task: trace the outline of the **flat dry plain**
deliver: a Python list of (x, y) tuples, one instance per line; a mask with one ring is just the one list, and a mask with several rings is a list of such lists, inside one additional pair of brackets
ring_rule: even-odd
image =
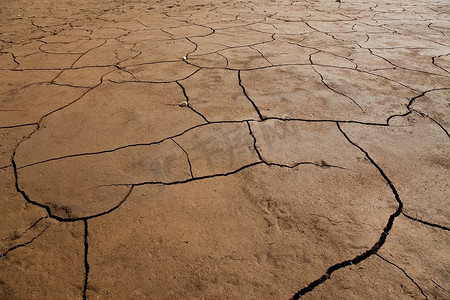
[(0, 164), (0, 298), (105, 299), (450, 299), (450, 23), (449, 1), (324, 1), (219, 1), (5, 0), (0, 2), (0, 131), (1, 141)]

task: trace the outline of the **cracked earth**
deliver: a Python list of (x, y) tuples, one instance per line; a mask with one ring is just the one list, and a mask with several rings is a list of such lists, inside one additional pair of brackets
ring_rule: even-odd
[(450, 10), (447, 1), (266, 0), (262, 1), (115, 1), (1, 1), (0, 6), (0, 199), (2, 208), (0, 231), (0, 298), (98, 299), (103, 298), (205, 299), (450, 299), (450, 39)]

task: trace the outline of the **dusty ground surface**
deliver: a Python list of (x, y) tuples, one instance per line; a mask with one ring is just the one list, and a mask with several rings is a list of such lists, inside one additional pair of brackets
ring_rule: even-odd
[(2, 209), (0, 223), (0, 298), (41, 298), (265, 299), (395, 299), (450, 299), (450, 76), (450, 13), (448, 1), (226, 1), (38, 1), (0, 1), (0, 137), (0, 199)]

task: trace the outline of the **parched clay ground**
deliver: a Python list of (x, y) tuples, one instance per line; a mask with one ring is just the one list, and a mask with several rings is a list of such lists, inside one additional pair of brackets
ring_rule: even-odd
[(65, 0), (11, 1), (0, 1), (0, 202), (0, 298), (53, 299), (299, 299), (450, 299), (450, 39), (450, 10), (448, 1), (409, 1), (316, 0), (212, 1)]

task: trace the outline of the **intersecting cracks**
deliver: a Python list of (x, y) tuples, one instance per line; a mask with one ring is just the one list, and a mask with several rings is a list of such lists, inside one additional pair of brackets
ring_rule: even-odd
[(27, 88), (31, 86), (43, 84), (48, 83), (52, 83), (49, 81), (44, 81), (42, 82), (38, 82), (27, 84), (18, 88), (10, 90), (8, 90), (4, 92), (0, 93), (0, 96), (10, 93), (17, 92)]
[[(119, 81), (111, 79), (108, 79), (108, 81), (118, 84), (131, 82), (132, 83), (140, 83), (144, 84), (151, 83), (159, 84), (172, 83), (176, 83), (187, 79), (194, 75), (202, 69), (200, 67), (196, 70), (182, 78), (180, 78), (172, 80), (160, 81), (144, 80), (138, 79), (128, 70), (122, 67), (118, 67), (119, 69), (124, 71), (130, 74), (134, 78), (137, 80), (119, 80)], [(138, 65), (157, 64), (161, 62), (156, 62), (154, 63), (144, 63)]]
[[(383, 245), (387, 235), (395, 219), (399, 215), (396, 213), (400, 210), (405, 217), (412, 219), (401, 211), (401, 203), (395, 188), (383, 172), (370, 157), (369, 154), (357, 145), (352, 142), (341, 129), (339, 125), (341, 123), (357, 123), (378, 126), (389, 126), (389, 121), (393, 116), (389, 117), (385, 124), (368, 123), (353, 121), (347, 121), (343, 120), (339, 121), (333, 120), (316, 120), (288, 119), (284, 119), (273, 117), (263, 117), (255, 103), (251, 100), (246, 91), (241, 79), (241, 70), (238, 71), (239, 84), (248, 100), (251, 102), (258, 114), (261, 121), (268, 119), (274, 119), (286, 121), (296, 121), (319, 122), (336, 122), (339, 129), (349, 142), (361, 150), (377, 169), (390, 187), (399, 205), (399, 209), (390, 217), (387, 225), (377, 244), (372, 249), (361, 255), (349, 261), (344, 262), (331, 267), (327, 271), (325, 279), (323, 281), (327, 280), (334, 271), (354, 263), (358, 263), (375, 253), (377, 255), (376, 251)], [(190, 168), (191, 175), (191, 179), (182, 182), (164, 183), (156, 183), (159, 184), (179, 184), (195, 180), (197, 180), (219, 176), (226, 176), (230, 174), (234, 174), (240, 171), (253, 166), (261, 164), (267, 164), (276, 165), (282, 167), (294, 168), (297, 164), (292, 166), (286, 165), (268, 163), (264, 161), (258, 148), (257, 147), (256, 139), (251, 130), (249, 119), (245, 121), (249, 127), (249, 131), (254, 140), (254, 147), (257, 154), (261, 161), (248, 165), (242, 167), (229, 173), (217, 174), (196, 178), (193, 175), (188, 153), (179, 145), (180, 147), (186, 154)], [(119, 207), (127, 198), (131, 193), (135, 185), (131, 185), (128, 193), (118, 206), (107, 212), (93, 216), (76, 219), (61, 219), (60, 222), (66, 222), (83, 221), (84, 227), (85, 262), (85, 280), (83, 294), (83, 298), (86, 298), (86, 291), (88, 282), (89, 266), (87, 258), (88, 250), (88, 219), (96, 217), (110, 212)], [(50, 159), (46, 161), (29, 164), (33, 165), (59, 159), (77, 156), (88, 155), (94, 155), (100, 153), (115, 151), (116, 149), (92, 153), (85, 153)], [(17, 175), (17, 169), (23, 168), (28, 166), (24, 166), (17, 168), (13, 157), (12, 164), (16, 180), (16, 189), (20, 192)], [(208, 124), (202, 124), (191, 128), (190, 128), (179, 134), (172, 137), (166, 138), (163, 140), (171, 139), (176, 143), (172, 138), (180, 135), (194, 128), (207, 125)], [(417, 221), (432, 226), (447, 230), (449, 228), (441, 228), (440, 225), (432, 224), (422, 220), (414, 219)], [(178, 81), (171, 81), (176, 82), (182, 89), (187, 102), (189, 103), (189, 99), (183, 86)], [(36, 125), (39, 131), (41, 119), (38, 123), (34, 123), (21, 125), (16, 126), (21, 126)], [(217, 51), (217, 54), (225, 58), (227, 62), (226, 68), (228, 68), (228, 58)], [(346, 40), (337, 39), (328, 33), (324, 33), (336, 40), (344, 41)], [(122, 149), (128, 147), (132, 147), (137, 145), (127, 145), (119, 148)], [(373, 74), (371, 75), (382, 77), (390, 81), (395, 81), (382, 76)], [(122, 69), (124, 71), (133, 76), (132, 72)], [(298, 164), (313, 164), (315, 163), (304, 162)], [(331, 167), (316, 164), (316, 166), (323, 167)], [(372, 9), (376, 8), (378, 4), (370, 8)], [(23, 193), (24, 198), (27, 197), (24, 191)], [(210, 122), (213, 123), (226, 123), (224, 122)], [(155, 144), (153, 143), (142, 144), (144, 145)], [(32, 204), (40, 206), (37, 202)], [(311, 291), (316, 286), (312, 285)], [(208, 122), (206, 118), (202, 116), (205, 121)], [(56, 217), (50, 214), (49, 214), (49, 217)], [(141, 22), (140, 22), (143, 26), (148, 27)], [(317, 32), (318, 30), (309, 26)], [(250, 120), (256, 122), (261, 122), (254, 120)], [(139, 185), (149, 183), (140, 183)], [(322, 81), (326, 86), (323, 80), (321, 75)], [(252, 47), (249, 47), (255, 50), (257, 50)], [(169, 17), (167, 13), (164, 14)], [(322, 283), (320, 281), (317, 285)], [(289, 21), (288, 19), (283, 21)], [(190, 52), (189, 55), (194, 52)], [(412, 100), (410, 104), (412, 104), (413, 98)], [(441, 125), (441, 128), (445, 129)], [(332, 167), (338, 167), (336, 166), (330, 166)], [(29, 241), (30, 244), (33, 241)], [(194, 109), (189, 106), (192, 110)], [(194, 112), (199, 113), (194, 110)], [(260, 53), (263, 57), (262, 53)], [(407, 275), (404, 271), (402, 271)], [(434, 58), (433, 63), (434, 65)]]
[[(191, 162), (190, 161), (188, 152), (178, 143), (173, 139), (178, 136), (174, 136), (163, 140), (170, 139), (186, 154), (191, 174), (191, 178), (183, 180), (175, 181), (146, 181), (134, 183), (121, 183), (102, 185), (105, 186), (131, 186), (131, 188), (139, 186), (148, 185), (166, 185), (168, 186), (173, 185), (184, 184), (189, 182), (202, 180), (211, 178), (220, 177), (224, 177), (238, 173), (245, 169), (250, 168), (262, 164), (269, 166), (277, 166), (277, 167), (293, 169), (301, 165), (313, 165), (317, 167), (324, 168), (336, 168), (344, 170), (349, 170), (343, 167), (332, 165), (325, 163), (305, 162), (301, 162), (290, 165), (285, 164), (268, 162), (264, 160), (259, 150), (256, 145), (256, 139), (251, 129), (249, 122), (256, 120), (247, 120), (245, 121), (214, 122), (209, 123), (211, 124), (216, 123), (241, 123), (246, 122), (249, 130), (249, 133), (252, 138), (254, 142), (254, 149), (260, 161), (258, 161), (244, 165), (234, 170), (228, 172), (211, 174), (197, 177), (193, 174)], [(88, 217), (82, 219), (87, 219), (99, 216), (99, 215)], [(123, 199), (124, 202), (128, 196)], [(117, 206), (120, 206), (122, 202)]]
[[(73, 52), (77, 49), (83, 46), (87, 43), (93, 40), (88, 38), (85, 39), (79, 38), (79, 41), (83, 40), (85, 41), (74, 48), (69, 52), (53, 52), (46, 50), (42, 49), (43, 46), (48, 45), (58, 45), (62, 44), (63, 45), (67, 45), (72, 43), (75, 41), (63, 42), (58, 42), (50, 43), (39, 39), (38, 41), (44, 43), (37, 48), (43, 53), (48, 54), (63, 54), (74, 55), (76, 54), (81, 55), (85, 53), (86, 52)], [(38, 53), (40, 53), (39, 52), (35, 52)]]
[[(39, 25), (35, 24), (34, 19), (30, 19), (30, 21), (31, 25), (40, 31), (44, 33), (50, 33), (55, 34), (55, 33), (52, 29), (52, 31), (45, 30), (44, 27)], [(64, 25), (63, 23), (62, 25)]]
[[(376, 25), (372, 24), (362, 21), (358, 20), (358, 22), (354, 25), (361, 24), (366, 26), (373, 27), (382, 29), (384, 29), (376, 32), (372, 31), (368, 33), (386, 33), (384, 32), (396, 33), (396, 31), (388, 28), (384, 28), (383, 25)], [(377, 23), (379, 22), (375, 20), (371, 20), (374, 21)]]
[(297, 167), (301, 165), (312, 165), (323, 168), (336, 168), (344, 170), (349, 170), (346, 168), (342, 167), (328, 164), (324, 162), (320, 163), (310, 162), (300, 162), (289, 165), (279, 163), (269, 162), (263, 158), (263, 157), (260, 151), (257, 146), (257, 140), (253, 132), (249, 121), (246, 121), (248, 127), (249, 133), (251, 136), (253, 140), (253, 147), (258, 157), (261, 162), (268, 166), (276, 166), (284, 168), (288, 168), (292, 169)]
[[(275, 41), (275, 37), (274, 39), (275, 34), (272, 34), (271, 39), (272, 40), (267, 40), (260, 42), (253, 43), (244, 45), (234, 46), (228, 46), (224, 44), (219, 43), (215, 43), (225, 48), (223, 49), (222, 49), (201, 54), (200, 56), (211, 54), (218, 54), (222, 56), (220, 52), (232, 49), (246, 48), (249, 47), (257, 51), (257, 50), (251, 47), (255, 46), (265, 44)], [(188, 55), (192, 54), (197, 50), (198, 46), (198, 44), (188, 38), (185, 39), (187, 39), (196, 46), (195, 50), (188, 53)], [(201, 68), (208, 68), (206, 67), (201, 67), (191, 63), (186, 60), (185, 61), (185, 62), (191, 65)], [(228, 58), (227, 60), (227, 67), (228, 65)], [(273, 67), (275, 65), (273, 65), (269, 62)], [(219, 69), (223, 69), (225, 68), (221, 68)], [(185, 57), (188, 58), (188, 56)], [(232, 69), (235, 70), (237, 69)]]
[[(342, 69), (353, 70), (362, 73), (371, 75), (377, 77), (382, 78), (388, 81), (393, 82), (411, 90), (418, 92), (420, 91), (412, 87), (408, 86), (403, 83), (398, 81), (379, 74), (373, 73), (366, 70), (360, 69), (358, 65), (347, 57), (335, 54), (336, 53), (326, 51), (313, 47), (305, 46), (298, 43), (286, 42), (286, 43), (297, 46), (302, 48), (306, 48), (318, 51), (316, 53), (311, 53), (309, 57), (310, 65), (329, 67), (338, 69)], [(352, 63), (357, 67), (353, 68), (345, 67), (341, 66), (327, 65), (315, 63), (312, 60), (312, 56), (320, 52), (324, 52), (342, 58)], [(291, 64), (294, 65), (306, 65), (304, 64)], [(394, 65), (392, 68), (393, 69), (397, 68)], [(273, 67), (282, 66), (280, 65), (276, 65)], [(361, 49), (367, 49), (360, 46)], [(392, 69), (390, 68), (384, 68), (387, 69)], [(375, 71), (381, 69), (376, 69)]]
[(265, 119), (264, 118), (261, 113), (259, 109), (255, 103), (248, 95), (245, 88), (242, 83), (241, 74), (241, 70), (239, 70), (238, 73), (238, 77), (239, 85), (242, 89), (245, 96), (249, 101), (252, 105), (257, 113), (260, 119), (261, 120)]
[(425, 117), (431, 120), (432, 121), (442, 129), (449, 138), (450, 138), (450, 134), (448, 130), (437, 121), (433, 118), (427, 114), (416, 109), (411, 109), (411, 111), (415, 111), (419, 113), (420, 115)]
[(432, 64), (438, 68), (448, 73), (450, 73), (450, 71), (449, 71), (443, 67), (437, 64), (435, 60), (437, 58), (439, 58), (443, 56), (447, 56), (450, 55), (450, 53), (446, 53), (448, 54), (445, 54), (437, 56), (432, 57)]
[[(319, 64), (313, 62), (313, 56), (317, 54), (324, 53), (343, 59), (350, 63), (351, 63), (356, 66), (353, 68), (351, 68), (352, 70), (359, 71), (358, 68), (359, 68), (358, 64), (353, 61), (347, 57), (333, 53), (334, 52), (325, 51), (311, 47), (305, 47), (307, 48), (313, 49), (317, 51), (315, 52), (310, 54), (309, 57), (310, 64), (313, 66), (315, 65), (318, 66), (322, 66), (336, 68), (341, 68), (350, 69), (346, 67), (340, 67), (331, 65), (327, 65)], [(298, 44), (294, 44), (301, 47), (303, 47), (305, 46), (301, 46)]]
[(0, 129), (5, 129), (16, 128), (30, 126), (35, 126), (39, 127), (39, 124), (36, 122), (32, 122), (34, 123), (29, 123), (14, 125), (4, 126), (0, 126)]
[(316, 69), (312, 64), (311, 66), (315, 73), (316, 73), (320, 76), (321, 80), (321, 81), (327, 88), (335, 93), (336, 93), (347, 98), (353, 102), (353, 104), (355, 104), (365, 115), (365, 111), (364, 110), (354, 99), (347, 95), (336, 90), (331, 87), (326, 83), (322, 74), (318, 71)]
[[(396, 68), (410, 71), (417, 72), (430, 75), (441, 76), (446, 76), (444, 75), (438, 74), (426, 71), (415, 69), (400, 66), (392, 62), (386, 58), (373, 52), (374, 51), (370, 48), (360, 46), (362, 45), (357, 44), (360, 48), (368, 50), (370, 53), (372, 55), (381, 59), (385, 61)], [(448, 74), (449, 72), (444, 69)], [(432, 59), (432, 62), (434, 62), (434, 59)], [(438, 67), (442, 69), (441, 67), (437, 66)], [(379, 49), (381, 48), (376, 48)]]
[(121, 201), (120, 201), (113, 207), (106, 211), (91, 215), (82, 217), (78, 217), (68, 218), (58, 216), (53, 214), (50, 207), (40, 203), (33, 200), (27, 195), (25, 191), (21, 189), (19, 185), (18, 170), (15, 160), (12, 160), (12, 165), (14, 173), (16, 191), (21, 194), (24, 199), (29, 203), (33, 205), (37, 206), (46, 210), (48, 217), (56, 220), (60, 222), (75, 222), (99, 217), (110, 213), (118, 208), (126, 201), (128, 197), (131, 193), (133, 189), (133, 185), (124, 185), (127, 186), (131, 186), (127, 192)]
[(248, 47), (254, 50), (259, 53), (261, 57), (265, 60), (272, 66), (274, 66), (274, 64), (267, 59), (261, 51), (256, 48), (252, 47), (254, 46), (250, 46)]
[(337, 128), (351, 145), (352, 145), (361, 151), (375, 168), (377, 169), (381, 176), (389, 187), (395, 199), (398, 204), (397, 208), (393, 214), (391, 214), (383, 231), (380, 236), (379, 240), (368, 250), (361, 254), (351, 259), (337, 263), (326, 270), (325, 274), (309, 284), (309, 285), (303, 288), (293, 295), (291, 299), (296, 300), (300, 299), (301, 297), (310, 292), (315, 288), (329, 279), (334, 272), (343, 268), (360, 263), (371, 256), (378, 253), (379, 249), (383, 246), (389, 233), (393, 226), (395, 219), (403, 212), (403, 204), (395, 187), (392, 182), (377, 163), (372, 159), (368, 152), (351, 140), (343, 130), (338, 122), (336, 122)]
[(17, 168), (15, 160), (16, 151), (20, 144), (31, 137), (35, 133), (40, 129), (40, 125), (43, 120), (48, 116), (69, 106), (76, 102), (85, 96), (89, 92), (100, 85), (103, 81), (103, 77), (107, 74), (103, 75), (100, 83), (94, 87), (88, 90), (79, 97), (71, 102), (48, 113), (41, 117), (39, 121), (34, 125), (37, 125), (35, 130), (33, 131), (17, 145), (13, 152), (11, 163), (14, 172), (15, 184), (16, 191), (21, 194), (26, 201), (31, 204), (45, 209), (49, 217), (61, 222), (73, 222), (97, 217), (108, 213), (118, 208), (127, 198), (134, 187), (130, 187), (130, 188), (124, 199), (115, 206), (109, 210), (105, 212), (90, 216), (79, 218), (64, 218), (54, 215), (49, 207), (37, 202), (32, 200), (26, 193), (26, 192), (20, 189)]
[(130, 58), (128, 58), (120, 62), (125, 62), (129, 60), (132, 60), (140, 56), (143, 52), (135, 49), (135, 48), (139, 42), (132, 43), (133, 46), (130, 49), (130, 51), (137, 53), (136, 55)]
[(346, 40), (337, 38), (333, 35), (330, 33), (322, 31), (319, 30), (310, 25), (307, 21), (304, 21), (304, 22), (308, 27), (317, 32), (322, 33), (330, 37), (335, 40), (346, 43), (351, 41)]
[(14, 240), (18, 239), (24, 235), (25, 234), (32, 229), (42, 221), (48, 218), (48, 216), (43, 216), (45, 217), (41, 217), (37, 220), (24, 231), (20, 234), (16, 234), (12, 237), (9, 237), (1, 239), (2, 241), (7, 240)]
[(206, 123), (210, 123), (209, 122), (205, 116), (196, 110), (191, 106), (189, 102), (189, 98), (184, 87), (179, 81), (175, 81), (177, 84), (182, 90), (184, 96), (186, 100), (187, 106), (190, 109), (195, 113), (201, 117)]
[(169, 139), (175, 138), (183, 135), (197, 128), (209, 125), (215, 124), (238, 123), (249, 122), (247, 121), (256, 122), (262, 122), (266, 120), (293, 121), (303, 122), (320, 123), (337, 123), (358, 124), (372, 126), (380, 126), (385, 127), (390, 125), (383, 123), (377, 123), (363, 122), (352, 120), (340, 120), (324, 119), (322, 120), (318, 119), (314, 119), (292, 118), (294, 117), (284, 118), (276, 117), (268, 116), (270, 117), (265, 117), (261, 120), (251, 119), (235, 121), (228, 121), (224, 120), (220, 121), (211, 121), (193, 126), (171, 136), (162, 139), (157, 141), (124, 145), (119, 147), (97, 151), (80, 153), (56, 157), (32, 163), (28, 164), (18, 167), (18, 169), (21, 169), (36, 165), (64, 159), (85, 156), (89, 156), (113, 152), (128, 148), (140, 146), (147, 146), (159, 144)]
[(20, 64), (17, 60), (17, 58), (13, 52), (10, 52), (6, 51), (6, 52), (0, 51), (0, 54), (10, 54), (13, 60), (13, 61), (16, 65), (17, 66), (11, 69), (15, 69), (15, 68), (19, 67)]
[(389, 78), (385, 76), (373, 73), (372, 73), (368, 71), (357, 69), (355, 71), (371, 75), (377, 77), (382, 78), (388, 81), (393, 82), (402, 86), (406, 88), (416, 92), (420, 92), (420, 90), (416, 89), (405, 84), (399, 81)]
[(101, 47), (107, 43), (107, 41), (106, 39), (103, 43), (97, 46), (90, 49), (79, 56), (72, 64), (70, 68), (74, 68), (73, 67), (82, 57), (86, 55), (90, 52)]
[[(191, 23), (194, 25), (206, 28), (213, 30), (214, 31), (203, 35), (194, 35), (179, 37), (175, 38), (167, 29), (170, 29), (182, 27), (182, 25), (178, 26), (171, 27), (167, 27), (159, 30), (163, 32), (164, 33), (169, 35), (169, 38), (155, 39), (151, 38), (145, 39), (141, 39), (138, 41), (134, 43), (129, 43), (123, 42), (116, 38), (117, 41), (121, 43), (128, 44), (134, 44), (133, 48), (139, 43), (147, 41), (157, 42), (170, 41), (176, 41), (183, 40), (191, 38), (197, 38), (206, 37), (213, 34), (216, 31), (208, 26)], [(143, 30), (139, 30), (133, 31), (128, 34), (124, 36), (137, 32), (146, 31), (144, 28)], [(134, 51), (139, 52), (136, 50), (131, 50)], [(134, 57), (130, 59), (134, 59), (136, 57)]]
[[(273, 39), (277, 33), (274, 33), (260, 30), (253, 28), (247, 28), (247, 26), (250, 26), (254, 24), (248, 24), (250, 25), (246, 25), (242, 27), (245, 28), (248, 30), (254, 31), (260, 33), (267, 34), (271, 34)], [(276, 29), (277, 30), (279, 30), (272, 24), (268, 23), (258, 22), (258, 23), (270, 25)], [(281, 31), (286, 35), (291, 35), (284, 32), (284, 31), (280, 30)]]
[[(234, 28), (241, 28), (239, 27), (246, 28), (244, 27), (260, 23), (262, 21), (254, 21), (256, 22), (245, 23), (247, 24), (234, 25), (226, 26), (219, 29), (215, 29), (216, 32)], [(223, 34), (233, 36), (233, 35), (221, 32), (221, 34)], [(252, 30), (253, 29), (247, 28), (248, 29)]]
[(409, 275), (407, 273), (405, 270), (396, 264), (388, 260), (382, 256), (377, 253), (375, 255), (381, 259), (385, 262), (395, 267), (401, 271), (420, 291), (420, 293), (426, 298), (424, 299), (428, 299), (428, 297), (424, 292), (423, 290), (415, 280)]
[[(434, 73), (421, 70), (413, 69), (400, 66), (394, 63), (382, 56), (374, 53), (371, 48), (364, 47), (362, 46), (358, 43), (356, 43), (361, 49), (365, 49), (369, 51), (371, 53), (370, 54), (383, 60), (395, 67), (401, 69), (402, 69), (419, 72), (426, 74), (436, 75), (440, 76), (439, 75)], [(321, 31), (315, 28), (305, 21), (304, 23), (309, 27), (314, 30), (321, 33), (325, 34), (331, 37), (336, 40), (343, 42), (352, 42), (347, 40), (337, 38), (333, 35), (327, 32)], [(369, 35), (365, 32), (366, 38), (366, 42), (370, 39)], [(395, 31), (394, 33), (398, 34), (400, 34)], [(447, 70), (443, 69), (444, 71), (448, 72)], [(391, 29), (386, 28), (386, 29), (391, 30)], [(433, 60), (433, 65), (434, 63), (434, 58)], [(438, 67), (442, 69), (441, 67), (437, 66)], [(356, 31), (351, 31), (354, 32)]]
[[(401, 86), (416, 92), (421, 92), (413, 87), (408, 86), (403, 83), (398, 81), (379, 74), (369, 72), (365, 70), (357, 69), (358, 65), (353, 62), (356, 66), (356, 68), (353, 68), (341, 66), (329, 65), (314, 63), (310, 60), (310, 63), (296, 63), (274, 64), (264, 66), (249, 68), (232, 68), (228, 67), (228, 59), (223, 55), (219, 52), (229, 49), (234, 48), (251, 47), (249, 46), (237, 46), (235, 47), (227, 47), (229, 48), (198, 55), (201, 56), (211, 54), (216, 54), (220, 55), (226, 59), (227, 63), (226, 67), (213, 67), (201, 66), (193, 63), (186, 60), (184, 62), (192, 66), (196, 67), (200, 69), (216, 69), (238, 71), (251, 71), (272, 68), (288, 66), (318, 66), (334, 68), (338, 69), (349, 70), (374, 76), (397, 84)], [(348, 60), (347, 58), (337, 55), (333, 53), (324, 51), (311, 47), (307, 47), (294, 43), (288, 43), (302, 47), (312, 49), (319, 51), (325, 52), (342, 58)], [(250, 46), (258, 45), (263, 43), (255, 43)], [(318, 53), (318, 52), (310, 54), (313, 55)]]
[[(135, 79), (135, 81), (139, 81), (139, 79), (135, 77), (135, 75), (131, 72), (125, 68), (117, 65), (116, 68), (121, 71), (125, 72), (131, 76), (131, 77)], [(120, 83), (122, 82), (117, 82), (113, 80), (109, 79), (110, 82), (116, 83)]]
[(106, 185), (104, 186), (129, 186), (131, 185), (133, 187), (147, 185), (163, 185), (168, 186), (188, 183), (193, 181), (197, 181), (207, 179), (219, 177), (224, 177), (235, 174), (239, 173), (241, 171), (263, 163), (262, 161), (258, 161), (240, 167), (234, 170), (227, 172), (223, 173), (219, 173), (201, 176), (191, 178), (183, 180), (177, 181), (171, 181), (167, 182), (163, 181), (146, 181), (135, 183), (129, 184), (131, 183), (122, 183)]
[[(88, 220), (91, 219), (103, 216), (112, 212), (119, 208), (128, 198), (132, 192), (134, 187), (133, 185), (130, 186), (127, 192), (120, 202), (113, 207), (106, 211), (92, 215), (83, 217), (75, 218), (65, 218), (52, 214), (51, 209), (47, 206), (32, 200), (26, 193), (26, 192), (20, 189), (18, 181), (18, 176), (16, 163), (13, 158), (12, 163), (14, 172), (15, 182), (15, 187), (17, 192), (21, 194), (25, 201), (31, 204), (42, 208), (46, 210), (48, 217), (56, 220), (60, 222), (73, 222), (82, 221), (84, 225), (84, 257), (85, 275), (83, 293), (83, 299), (86, 299), (86, 293), (88, 281), (89, 266), (88, 261)], [(28, 242), (15, 246), (11, 248), (0, 256), (0, 258), (6, 256), (9, 252), (18, 248), (23, 247), (31, 243), (43, 233), (48, 227), (47, 226), (44, 230)]]
[(37, 123), (38, 127), (28, 138), (30, 138), (32, 134), (33, 134), (41, 128), (41, 124), (45, 118), (72, 105), (77, 102), (85, 96), (103, 83), (103, 77), (110, 73), (109, 71), (108, 73), (103, 75), (101, 78), (100, 83), (96, 85), (93, 87), (89, 88), (81, 95), (75, 99), (65, 105), (53, 110), (53, 111), (47, 113), (42, 116)]
[(44, 233), (49, 227), (50, 226), (47, 226), (38, 234), (28, 241), (21, 244), (16, 245), (10, 248), (0, 255), (0, 259), (5, 257), (6, 255), (12, 251), (13, 251), (19, 248), (24, 247), (30, 244)]
[[(435, 89), (427, 90), (416, 96), (411, 98), (409, 102), (406, 106), (406, 107), (408, 111), (402, 114), (396, 114), (392, 115), (387, 118), (386, 123), (388, 126), (391, 119), (397, 117), (403, 117), (407, 116), (413, 112), (415, 110), (414, 109), (410, 107), (412, 106), (415, 100), (425, 96), (428, 93), (436, 91), (444, 90), (448, 90), (450, 88), (437, 88)], [(448, 135), (449, 135), (448, 131), (436, 121), (428, 116), (427, 117), (429, 118), (442, 128), (446, 133)], [(421, 114), (426, 115), (422, 113), (418, 111)]]
[(64, 159), (84, 156), (88, 156), (114, 152), (123, 149), (140, 146), (145, 146), (156, 145), (161, 143), (169, 139), (177, 137), (182, 135), (196, 128), (204, 126), (208, 124), (225, 123), (237, 123), (242, 121), (229, 121), (225, 122), (213, 122), (200, 124), (187, 129), (179, 133), (172, 136), (161, 139), (162, 140), (146, 143), (142, 143), (126, 145), (111, 149), (93, 152), (88, 152), (68, 155), (52, 158), (45, 160), (32, 163), (22, 166), (17, 168), (20, 169), (32, 166), (50, 162), (59, 160)]
[(409, 215), (404, 212), (402, 212), (402, 215), (409, 219), (409, 220), (421, 223), (422, 224), (432, 227), (442, 229), (448, 231), (450, 231), (450, 228), (442, 225), (433, 223), (420, 219), (416, 217), (413, 217)]
[[(276, 25), (269, 22), (267, 22), (267, 18), (265, 18), (263, 22), (260, 22), (258, 23), (265, 24), (272, 26), (275, 30), (281, 31), (283, 34), (290, 35), (285, 31), (283, 30), (278, 28), (277, 26), (276, 28)], [(264, 33), (269, 34), (273, 33), (269, 31), (270, 32), (260, 31), (260, 30), (258, 31)], [(248, 26), (250, 25), (245, 25)], [(252, 29), (255, 30), (257, 29)], [(251, 29), (250, 27), (249, 29)]]
[[(16, 69), (20, 66), (19, 65), (14, 69), (18, 71), (23, 70), (57, 70), (61, 71), (49, 82), (53, 84), (58, 77), (65, 71), (69, 69), (78, 69), (90, 67), (91, 66), (86, 66), (78, 68), (74, 68), (74, 66), (80, 59), (91, 51), (99, 48), (107, 43), (106, 39), (103, 43), (90, 49), (83, 53), (73, 62), (69, 68), (55, 69), (20, 69)], [(74, 55), (80, 53), (57, 53), (60, 54), (69, 54)], [(39, 48), (39, 50), (43, 53), (47, 53), (49, 52), (42, 51), (40, 47), (42, 46), (42, 44)], [(99, 67), (104, 67), (102, 66), (96, 66)]]

